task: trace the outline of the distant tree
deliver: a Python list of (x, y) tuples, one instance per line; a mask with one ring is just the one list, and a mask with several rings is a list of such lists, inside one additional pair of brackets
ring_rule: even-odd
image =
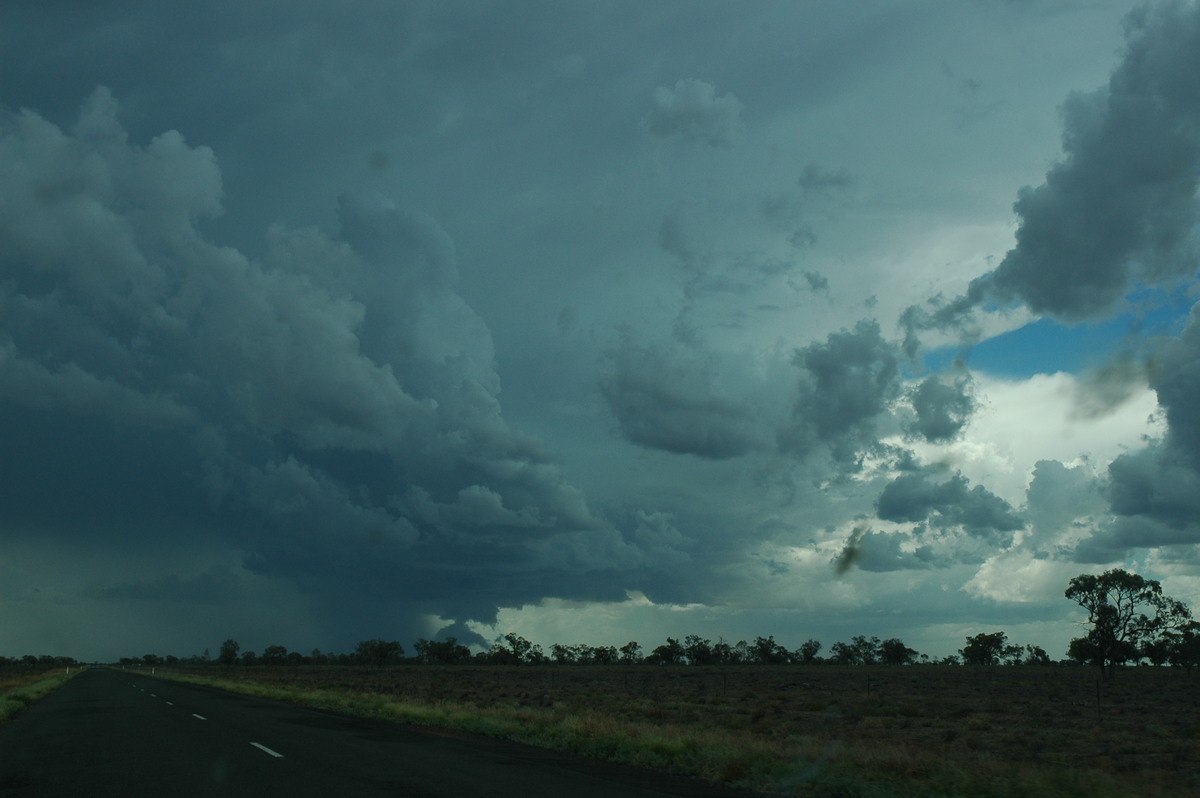
[(684, 654), (689, 664), (694, 665), (709, 665), (714, 664), (714, 657), (711, 640), (707, 639), (695, 634), (685, 636), (683, 643)]
[(1146, 642), (1141, 647), (1137, 655), (1146, 659), (1154, 666), (1161, 666), (1169, 661), (1172, 647), (1174, 642), (1170, 637), (1162, 636)]
[(1087, 611), (1090, 628), (1080, 644), (1072, 641), (1073, 658), (1085, 654), (1107, 677), (1111, 677), (1114, 666), (1138, 657), (1146, 644), (1160, 637), (1170, 637), (1186, 626), (1191, 619), (1191, 612), (1183, 603), (1164, 595), (1159, 582), (1119, 569), (1112, 569), (1100, 575), (1082, 574), (1070, 580), (1065, 596)]
[(683, 662), (685, 655), (685, 650), (682, 644), (675, 638), (668, 637), (666, 643), (658, 646), (645, 658), (647, 663), (662, 665), (677, 665)]
[(178, 665), (180, 661), (178, 657), (174, 655), (167, 655), (164, 660), (164, 664), (169, 666), (173, 666)]
[(918, 655), (917, 651), (908, 647), (897, 637), (883, 641), (880, 645), (880, 660), (883, 664), (892, 665), (902, 665), (912, 663)]
[(809, 639), (802, 644), (793, 654), (793, 660), (797, 662), (806, 664), (815, 662), (822, 647), (821, 643), (814, 639)]
[(733, 647), (723, 638), (719, 638), (717, 642), (711, 645), (710, 652), (710, 660), (712, 664), (719, 665), (726, 665), (735, 664), (735, 659)]
[(620, 656), (618, 650), (613, 646), (598, 646), (590, 649), (588, 660), (591, 664), (605, 666), (613, 665), (618, 662)]
[(528, 663), (537, 658), (531, 657), (534, 647), (532, 643), (520, 635), (513, 632), (509, 632), (502, 637), (508, 644), (509, 649), (512, 653), (514, 660), (514, 664)]
[(1172, 665), (1186, 667), (1190, 675), (1193, 668), (1200, 664), (1200, 623), (1189, 621), (1173, 632), (1170, 637), (1170, 646), (1168, 658)]
[(639, 664), (642, 660), (642, 646), (635, 641), (630, 641), (619, 648), (621, 664), (628, 665)]
[[(232, 665), (236, 662), (240, 648), (239, 644), (236, 640), (228, 639), (221, 644), (219, 651), (219, 662), (224, 665)], [(206, 659), (208, 658), (206, 649)]]
[(161, 663), (161, 658), (155, 654), (146, 654), (141, 657), (143, 663), (148, 666), (156, 666)]
[(575, 647), (558, 643), (551, 644), (551, 659), (557, 664), (564, 665), (575, 664), (577, 657), (577, 653)]
[(1033, 645), (1026, 645), (1024, 656), (1020, 663), (1024, 665), (1037, 665), (1042, 666), (1053, 664), (1045, 650), (1039, 646)]
[(867, 638), (860, 635), (852, 638), (850, 643), (838, 642), (831, 647), (831, 657), (837, 664), (864, 665), (876, 664), (879, 660), (881, 643), (878, 637)]
[(1023, 649), (1017, 646), (1005, 646), (1007, 635), (1001, 631), (991, 633), (980, 633), (966, 638), (966, 645), (959, 651), (963, 664), (973, 666), (987, 666), (1000, 664), (1004, 658), (1019, 654)]
[(450, 665), (463, 663), (469, 661), (471, 657), (471, 651), (464, 646), (459, 645), (455, 637), (449, 637), (442, 641), (434, 641), (420, 638), (414, 645), (418, 661), (424, 664)]
[(255, 666), (258, 662), (257, 653), (251, 650), (247, 650), (241, 654), (241, 664), (245, 666)]
[(260, 657), (260, 661), (262, 665), (276, 666), (285, 664), (288, 656), (288, 651), (286, 647), (281, 645), (270, 645), (265, 648)]
[(787, 663), (789, 656), (787, 650), (777, 643), (772, 636), (764, 637), (758, 636), (750, 648), (755, 662), (761, 665), (771, 665)]
[(360, 663), (370, 667), (381, 668), (385, 666), (397, 664), (403, 660), (404, 653), (402, 645), (397, 641), (385, 641), (381, 639), (362, 640), (356, 645), (355, 658)]

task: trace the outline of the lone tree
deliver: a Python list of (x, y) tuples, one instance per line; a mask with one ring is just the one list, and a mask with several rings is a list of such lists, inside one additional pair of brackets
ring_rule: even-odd
[(966, 645), (959, 651), (964, 665), (973, 666), (986, 666), (999, 665), (1002, 661), (1009, 660), (1019, 655), (1023, 650), (1020, 646), (1006, 645), (1007, 636), (1004, 632), (998, 631), (993, 633), (980, 633), (966, 638)]
[(232, 665), (236, 663), (240, 646), (236, 640), (231, 639), (227, 639), (220, 645), (219, 661), (224, 665)]
[(1160, 583), (1120, 569), (1112, 569), (1100, 575), (1083, 574), (1070, 580), (1065, 596), (1078, 604), (1088, 612), (1087, 622), (1092, 627), (1085, 636), (1071, 641), (1068, 654), (1074, 659), (1098, 665), (1105, 676), (1111, 678), (1114, 666), (1141, 657), (1159, 639), (1172, 636), (1190, 623), (1191, 613), (1184, 604), (1163, 594)]

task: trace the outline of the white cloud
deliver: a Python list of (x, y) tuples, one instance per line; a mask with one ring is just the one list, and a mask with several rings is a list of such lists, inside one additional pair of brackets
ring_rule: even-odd
[(1035, 464), (1041, 460), (1057, 460), (1065, 463), (1088, 462), (1098, 475), (1120, 454), (1143, 446), (1146, 436), (1158, 437), (1163, 432), (1155, 393), (1143, 385), (1129, 399), (1106, 415), (1091, 417), (1078, 413), (1079, 378), (1061, 372), (1050, 375), (1035, 375), (1026, 380), (1004, 380), (977, 373), (973, 382), (979, 404), (958, 441), (942, 446), (914, 442), (913, 448), (926, 462), (943, 462), (955, 467), (975, 483), (983, 484), (1015, 506), (1022, 505)]

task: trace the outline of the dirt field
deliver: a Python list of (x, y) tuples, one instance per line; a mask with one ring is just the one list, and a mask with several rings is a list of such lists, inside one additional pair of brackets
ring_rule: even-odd
[(1111, 682), (1101, 682), (1095, 670), (1075, 667), (759, 667), (409, 667), (384, 670), (285, 668), (234, 668), (218, 671), (223, 675), (309, 687), (386, 695), (424, 703), (443, 702), (480, 707), (576, 708), (602, 712), (624, 720), (678, 726), (700, 724), (762, 739), (803, 741), (807, 750), (855, 751), (874, 767), (893, 771), (897, 780), (920, 779), (931, 763), (950, 764), (968, 772), (1004, 772), (1023, 767), (1110, 774), (1138, 795), (1200, 795), (1200, 676), (1173, 669), (1135, 668), (1119, 671)]

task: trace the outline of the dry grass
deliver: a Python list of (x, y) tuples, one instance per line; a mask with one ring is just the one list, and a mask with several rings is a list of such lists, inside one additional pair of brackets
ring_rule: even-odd
[(740, 668), (407, 667), (388, 670), (282, 668), (214, 669), (183, 678), (210, 681), (226, 688), (351, 713), (464, 730), (683, 773), (749, 788), (801, 795), (1176, 796), (1200, 794), (1200, 721), (1196, 721), (1195, 682), (1184, 672), (1143, 668), (1121, 672), (1112, 684), (1098, 684), (1093, 671), (1073, 668), (950, 668), (925, 666), (887, 669), (820, 667)]
[(57, 668), (25, 670), (21, 669), (8, 669), (0, 670), (0, 723), (4, 722), (12, 715), (60, 686), (83, 669), (73, 667), (68, 675), (63, 668)]

